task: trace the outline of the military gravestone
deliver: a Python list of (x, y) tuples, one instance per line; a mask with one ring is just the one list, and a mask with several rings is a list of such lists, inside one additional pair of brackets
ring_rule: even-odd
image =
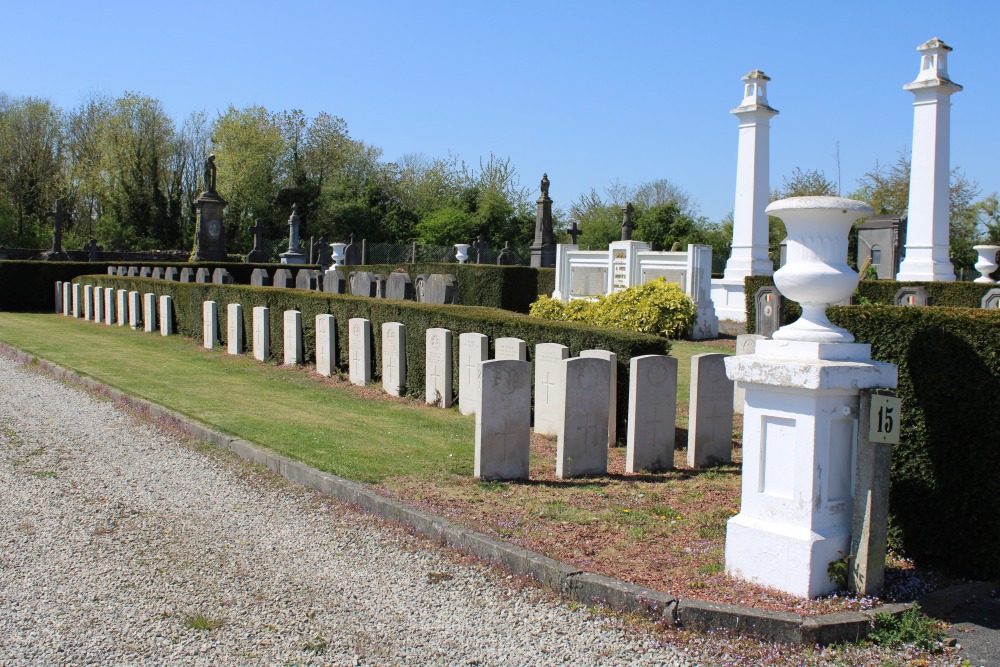
[(386, 281), (385, 298), (389, 299), (408, 300), (413, 300), (414, 296), (414, 289), (411, 278), (406, 273), (398, 272), (392, 272)]
[(756, 333), (770, 338), (781, 325), (782, 313), (781, 298), (776, 286), (761, 286), (755, 294), (756, 316)]

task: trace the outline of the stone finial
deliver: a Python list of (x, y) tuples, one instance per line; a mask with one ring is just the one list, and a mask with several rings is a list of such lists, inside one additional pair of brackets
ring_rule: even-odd
[(741, 78), (745, 83), (744, 98), (740, 106), (749, 106), (754, 105), (768, 107), (766, 91), (766, 83), (771, 80), (763, 71), (756, 69)]
[(951, 85), (961, 90), (961, 86), (951, 81), (948, 76), (947, 65), (947, 54), (954, 49), (935, 37), (916, 48), (921, 54), (920, 70), (915, 81), (903, 88), (909, 90), (913, 87), (923, 87), (929, 85)]

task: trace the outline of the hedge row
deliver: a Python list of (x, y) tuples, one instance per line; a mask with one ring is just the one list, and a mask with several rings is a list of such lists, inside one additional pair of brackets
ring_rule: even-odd
[[(54, 282), (59, 281), (71, 281), (79, 276), (107, 272), (108, 267), (128, 266), (145, 267), (207, 268), (212, 272), (216, 268), (223, 268), (230, 272), (236, 284), (249, 284), (252, 271), (256, 268), (265, 268), (271, 273), (277, 268), (291, 268), (287, 265), (274, 264), (219, 263), (133, 262), (58, 262), (13, 260), (0, 262), (0, 283), (6, 287), (0, 291), (0, 311), (49, 311), (54, 305)], [(319, 268), (317, 265), (296, 268)]]
[(1000, 431), (1000, 412), (996, 404), (1000, 391), (1000, 311), (964, 308), (926, 307), (919, 308), (874, 305), (830, 308), (828, 314), (833, 322), (850, 330), (858, 341), (871, 344), (873, 358), (899, 365), (898, 395), (902, 398), (901, 438), (892, 455), (890, 504), (893, 533), (908, 555), (921, 562), (974, 579), (1000, 578), (1000, 485), (997, 481), (1000, 459), (997, 435)]
[[(982, 297), (991, 289), (998, 285), (969, 282), (901, 282), (886, 280), (861, 280), (854, 296), (856, 302), (893, 306), (896, 293), (904, 286), (919, 286), (928, 291), (933, 306), (980, 308)], [(749, 276), (744, 279), (747, 317), (746, 328), (747, 333), (755, 333), (756, 319), (755, 294), (760, 287), (774, 285), (773, 276)], [(781, 296), (782, 312), (782, 325), (795, 321), (801, 315), (801, 309), (798, 304)]]
[(539, 294), (551, 294), (554, 289), (555, 278), (553, 269), (539, 269), (531, 267), (443, 263), (427, 263), (406, 263), (391, 265), (367, 265), (344, 267), (345, 272), (353, 270), (374, 272), (385, 277), (396, 271), (405, 271), (414, 282), (420, 274), (451, 274), (456, 276), (458, 287), (458, 300), (460, 304), (497, 308), (525, 314)]
[[(491, 347), (499, 337), (515, 337), (526, 341), (530, 361), (537, 343), (554, 342), (566, 345), (573, 357), (586, 349), (601, 349), (614, 352), (618, 359), (618, 433), (624, 439), (628, 404), (629, 361), (632, 357), (647, 354), (668, 354), (671, 342), (660, 337), (621, 330), (600, 328), (574, 323), (555, 323), (497, 309), (458, 305), (442, 306), (395, 300), (366, 298), (292, 289), (174, 282), (159, 280), (92, 275), (81, 277), (79, 283), (173, 296), (175, 329), (180, 334), (201, 341), (203, 334), (202, 323), (203, 301), (213, 300), (218, 304), (220, 336), (225, 340), (227, 332), (227, 304), (237, 302), (243, 306), (244, 340), (251, 341), (253, 306), (269, 307), (271, 359), (283, 359), (283, 311), (296, 309), (302, 313), (304, 353), (307, 363), (315, 363), (315, 317), (319, 314), (333, 314), (336, 319), (338, 356), (336, 365), (346, 371), (348, 355), (348, 319), (356, 317), (367, 318), (372, 324), (375, 377), (380, 379), (381, 359), (381, 324), (388, 322), (401, 322), (407, 327), (407, 394), (423, 398), (425, 369), (425, 330), (434, 327), (448, 328), (453, 332), (453, 388), (458, 393), (458, 338), (461, 333), (474, 332), (488, 335)], [(47, 293), (55, 294), (51, 285)]]

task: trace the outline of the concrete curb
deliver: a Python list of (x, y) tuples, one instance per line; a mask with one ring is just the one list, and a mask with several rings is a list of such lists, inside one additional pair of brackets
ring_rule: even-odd
[[(564, 563), (464, 528), (445, 519), (380, 495), (358, 483), (321, 471), (248, 442), (219, 432), (167, 408), (107, 386), (98, 381), (1, 343), (0, 348), (26, 357), (53, 376), (137, 405), (152, 417), (169, 420), (191, 435), (233, 452), (249, 462), (263, 466), (289, 480), (339, 499), (372, 514), (409, 526), (420, 535), (503, 568), (516, 575), (529, 577), (567, 597), (586, 604), (602, 604), (617, 612), (639, 614), (656, 621), (668, 621), (692, 628), (711, 631), (727, 630), (740, 634), (751, 634), (771, 641), (798, 644), (826, 644), (856, 641), (868, 635), (874, 614), (900, 614), (913, 604), (887, 604), (862, 612), (843, 612), (810, 616), (693, 599), (678, 599), (671, 595), (575, 568)], [(971, 582), (936, 591), (920, 601), (928, 614), (941, 614), (970, 600), (991, 595), (1000, 582)]]

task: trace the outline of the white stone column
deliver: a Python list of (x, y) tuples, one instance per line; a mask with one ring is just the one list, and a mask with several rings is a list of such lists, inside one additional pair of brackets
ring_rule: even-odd
[(766, 209), (783, 219), (788, 229), (788, 263), (773, 275), (780, 293), (802, 304), (803, 318), (776, 331), (772, 340), (757, 341), (755, 353), (726, 358), (727, 375), (747, 391), (744, 420), (741, 512), (728, 522), (725, 555), (726, 573), (801, 597), (815, 597), (836, 589), (827, 572), (829, 564), (850, 551), (854, 498), (854, 452), (857, 442), (860, 389), (896, 386), (897, 367), (870, 360), (870, 345), (854, 343), (852, 334), (830, 323), (825, 314), (826, 307), (849, 296), (860, 278), (845, 264), (848, 231), (854, 221), (871, 213), (871, 208), (860, 202), (835, 197), (802, 197), (776, 201)]
[(947, 54), (953, 49), (935, 37), (917, 48), (921, 53), (920, 71), (915, 81), (904, 86), (914, 97), (914, 120), (906, 240), (903, 258), (896, 279), (900, 281), (955, 281), (955, 273), (949, 255), (950, 125), (950, 96), (963, 88), (948, 78), (947, 67)]
[(724, 280), (742, 280), (749, 275), (772, 275), (774, 266), (768, 255), (768, 218), (765, 209), (769, 201), (769, 120), (779, 113), (767, 104), (766, 83), (771, 80), (761, 70), (755, 70), (744, 76), (744, 98), (740, 106), (730, 111), (739, 119), (739, 136), (732, 250), (725, 269)]

